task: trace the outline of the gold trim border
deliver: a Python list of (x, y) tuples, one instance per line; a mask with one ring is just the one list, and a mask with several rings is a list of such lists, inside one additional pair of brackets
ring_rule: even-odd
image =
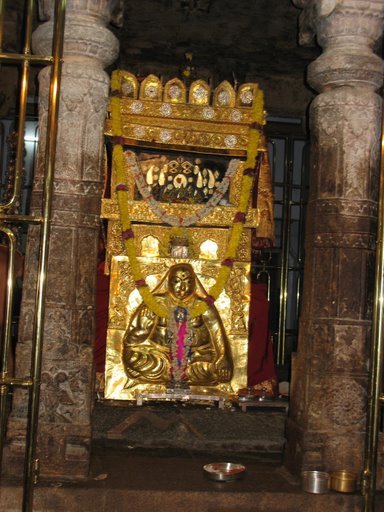
[[(212, 213), (197, 223), (196, 226), (209, 226), (228, 227), (232, 226), (234, 216), (237, 211), (237, 206), (217, 206)], [(159, 225), (161, 223), (157, 217), (145, 202), (132, 200), (128, 201), (130, 213), (131, 222), (146, 223), (155, 224)], [(182, 217), (186, 217), (197, 213), (202, 207), (201, 205), (177, 204), (169, 204), (166, 209), (170, 215), (176, 215)], [(112, 220), (120, 220), (117, 200), (111, 199), (102, 199), (101, 217)], [(258, 208), (249, 208), (246, 217), (246, 221), (243, 227), (250, 228), (258, 228), (260, 216)]]

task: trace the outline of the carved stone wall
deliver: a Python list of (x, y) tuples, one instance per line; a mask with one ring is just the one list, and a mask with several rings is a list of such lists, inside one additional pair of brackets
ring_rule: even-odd
[[(92, 369), (93, 362), (94, 316), (98, 234), (102, 184), (102, 171), (103, 129), (108, 96), (109, 78), (102, 68), (113, 62), (118, 53), (118, 42), (105, 26), (108, 17), (109, 1), (68, 1), (65, 35), (64, 60), (62, 77), (51, 230), (46, 297), (38, 450), (42, 475), (87, 476), (91, 430), (90, 417), (93, 400)], [(39, 239), (39, 227), (32, 227), (29, 232), (25, 268), (25, 280), (20, 325), (20, 334), (16, 358), (18, 375), (28, 375), (30, 366), (31, 340)], [(47, 118), (50, 68), (44, 68), (39, 75), (39, 150), (32, 199), (32, 210), (40, 214), (43, 185), (44, 137)], [(17, 392), (15, 398), (11, 421), (9, 457), (20, 458), (23, 452), (23, 439), (25, 435), (26, 401), (24, 392)], [(42, 2), (41, 10), (50, 19), (35, 31), (33, 38), (34, 52), (49, 55), (52, 38), (51, 2)]]
[(367, 400), (369, 354), (379, 173), (379, 149), (382, 100), (375, 92), (381, 86), (383, 77), (383, 61), (372, 51), (381, 34), (383, 26), (384, 4), (380, 1), (297, 1), (305, 10), (302, 17), (303, 38), (308, 40), (312, 29), (325, 52), (309, 67), (308, 77), (310, 84), (321, 93), (312, 104), (310, 114), (312, 160), (307, 222), (303, 306), (301, 313), (298, 350), (293, 362), (291, 414), (288, 424), (288, 444), (286, 454), (286, 465), (296, 472), (302, 469), (351, 469), (359, 472), (363, 469)]

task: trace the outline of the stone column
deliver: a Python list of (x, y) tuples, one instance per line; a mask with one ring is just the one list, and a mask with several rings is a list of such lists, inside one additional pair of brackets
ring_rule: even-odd
[[(105, 26), (117, 2), (105, 0), (71, 0), (67, 5), (63, 70), (62, 74), (51, 233), (48, 266), (38, 447), (42, 476), (85, 477), (88, 471), (91, 430), (90, 418), (93, 401), (93, 368), (94, 314), (98, 238), (103, 169), (102, 163), (103, 145), (103, 131), (108, 97), (109, 79), (103, 68), (112, 63), (118, 55), (118, 40)], [(32, 332), (32, 326), (39, 237), (39, 228), (30, 228), (28, 237), (19, 339), (16, 358), (18, 375), (29, 375)], [(32, 197), (32, 210), (40, 214), (43, 183), (44, 138), (47, 116), (50, 68), (44, 68), (39, 75), (39, 150)], [(15, 397), (9, 432), (10, 443), (9, 456), (19, 460), (23, 451), (26, 416), (26, 398), (24, 393), (18, 392)], [(37, 28), (33, 36), (33, 51), (41, 55), (51, 53), (53, 22), (52, 17), (53, 1), (41, 1), (40, 8), (48, 21)]]
[(301, 36), (305, 43), (315, 32), (323, 53), (308, 69), (308, 83), (320, 93), (311, 105), (310, 116), (311, 150), (312, 155), (310, 189), (307, 217), (304, 287), (297, 353), (293, 359), (291, 405), (287, 436), (286, 465), (295, 472), (305, 468), (331, 470), (345, 468), (361, 471), (363, 466), (366, 418), (369, 356), (379, 175), (379, 146), (382, 102), (376, 92), (383, 84), (383, 61), (373, 52), (383, 30), (384, 3), (380, 0), (296, 0), (296, 5), (303, 7)]

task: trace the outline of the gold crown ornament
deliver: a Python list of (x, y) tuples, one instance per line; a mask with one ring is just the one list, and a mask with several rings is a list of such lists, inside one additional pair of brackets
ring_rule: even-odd
[[(249, 132), (254, 104), (262, 94), (257, 83), (244, 83), (236, 91), (229, 82), (224, 81), (212, 90), (209, 84), (203, 80), (197, 80), (191, 83), (189, 90), (179, 78), (173, 78), (163, 85), (160, 79), (154, 75), (149, 75), (140, 82), (133, 74), (127, 71), (119, 70), (114, 72), (114, 81), (117, 85), (112, 92), (112, 96), (118, 96), (120, 100), (121, 134), (121, 144), (153, 148), (163, 148), (194, 152), (246, 157), (248, 144)], [(106, 124), (106, 135), (114, 136), (109, 114)], [(265, 123), (265, 112), (261, 124), (257, 128), (261, 132)]]

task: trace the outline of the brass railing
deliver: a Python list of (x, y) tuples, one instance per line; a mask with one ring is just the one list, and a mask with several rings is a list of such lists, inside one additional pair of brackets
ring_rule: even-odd
[[(13, 63), (21, 66), (21, 76), (19, 98), (16, 158), (12, 194), (7, 202), (0, 204), (0, 230), (8, 241), (8, 257), (5, 316), (3, 332), (0, 383), (0, 465), (1, 468), (7, 417), (7, 396), (10, 388), (20, 386), (28, 388), (29, 395), (24, 472), (22, 512), (33, 510), (33, 491), (38, 475), (38, 461), (36, 457), (36, 449), (40, 388), (44, 317), (44, 307), (50, 227), (51, 208), (53, 191), (53, 180), (56, 144), (61, 72), (63, 49), (66, 0), (56, 0), (55, 4), (52, 55), (31, 55), (31, 45), (33, 16), (37, 0), (26, 0), (25, 29), (23, 52), (19, 54), (13, 53), (3, 53), (2, 48), (5, 1), (0, 0), (0, 63)], [(38, 269), (35, 303), (30, 376), (25, 378), (14, 378), (8, 374), (8, 358), (11, 342), (11, 316), (14, 288), (14, 270), (16, 239), (17, 235), (13, 227), (21, 223), (40, 225), (40, 239)], [(20, 199), (20, 192), (22, 179), (25, 127), (27, 108), (27, 99), (31, 65), (43, 65), (49, 63), (51, 66), (48, 119), (46, 131), (44, 182), (41, 216), (18, 215), (12, 211)]]
[(368, 405), (365, 450), (365, 460), (362, 478), (362, 492), (364, 496), (364, 512), (375, 512), (375, 499), (377, 466), (379, 433), (380, 413), (383, 406), (382, 384), (383, 376), (384, 338), (384, 234), (384, 111), (382, 118), (381, 153), (381, 164), (379, 198), (378, 225), (377, 231), (375, 277), (375, 285), (373, 311), (370, 361), (370, 378), (368, 392)]
[[(285, 158), (284, 167), (284, 178), (285, 183), (283, 195), (283, 210), (282, 219), (281, 242), (281, 266), (279, 287), (280, 291), (279, 304), (279, 318), (276, 357), (278, 365), (284, 365), (286, 358), (286, 334), (287, 312), (288, 282), (289, 260), (289, 255), (291, 231), (291, 227), (292, 177), (292, 160), (287, 158), (287, 154), (291, 152), (291, 148), (288, 148)], [(292, 145), (292, 140), (288, 142)]]

